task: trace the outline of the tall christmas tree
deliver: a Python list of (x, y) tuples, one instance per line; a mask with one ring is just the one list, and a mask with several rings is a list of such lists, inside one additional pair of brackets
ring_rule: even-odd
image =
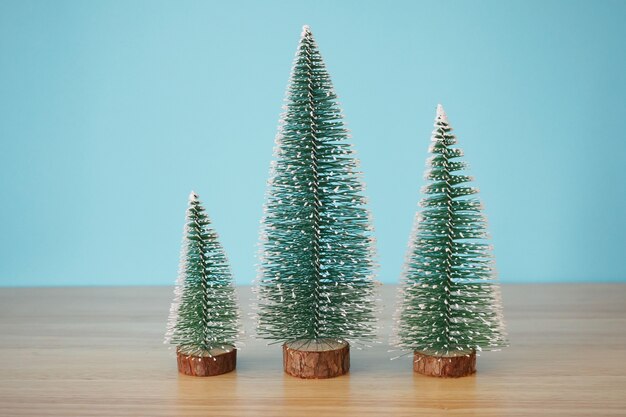
[[(315, 41), (308, 26), (304, 26), (298, 47), (287, 93), (286, 104), (276, 141), (275, 160), (272, 166), (261, 236), (262, 251), (259, 284), (258, 334), (263, 338), (284, 342), (285, 370), (294, 375), (314, 378), (334, 376), (347, 371), (348, 342), (374, 338), (374, 315), (373, 246), (372, 228), (357, 162), (350, 144), (334, 88)], [(322, 358), (318, 367), (309, 373), (294, 369), (319, 351), (341, 352), (333, 359)], [(326, 361), (341, 362), (338, 372), (329, 371)], [(305, 351), (304, 358), (296, 356)]]
[(475, 351), (498, 349), (506, 345), (499, 288), (495, 280), (494, 261), (488, 239), (486, 219), (482, 212), (482, 204), (476, 196), (478, 189), (469, 185), (473, 178), (462, 173), (468, 166), (462, 161), (463, 151), (453, 146), (457, 142), (443, 108), (439, 104), (429, 151), (432, 155), (427, 161), (426, 180), (430, 182), (421, 190), (425, 196), (420, 202), (421, 211), (417, 213), (400, 290), (400, 300), (396, 323), (396, 346), (415, 351), (414, 368), (416, 372), (438, 376), (460, 376), (475, 372)]
[(236, 364), (236, 353), (235, 344), (239, 331), (239, 316), (230, 269), (224, 252), (216, 233), (210, 226), (210, 220), (196, 194), (192, 192), (189, 197), (189, 203), (186, 215), (179, 273), (175, 289), (175, 297), (171, 306), (166, 338), (166, 342), (177, 346), (177, 352), (179, 371), (190, 375), (203, 376), (215, 375), (233, 370)]

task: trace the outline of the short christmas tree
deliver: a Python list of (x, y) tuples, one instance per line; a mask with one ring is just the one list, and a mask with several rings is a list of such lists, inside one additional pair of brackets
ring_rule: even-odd
[(486, 219), (482, 212), (482, 204), (476, 196), (478, 189), (469, 185), (473, 178), (461, 172), (468, 167), (461, 159), (464, 151), (453, 146), (457, 142), (443, 108), (439, 104), (429, 152), (433, 154), (427, 161), (426, 179), (430, 182), (421, 191), (426, 195), (420, 202), (422, 210), (417, 213), (400, 292), (400, 300), (396, 323), (396, 345), (415, 352), (414, 369), (418, 372), (439, 376), (460, 376), (475, 372), (475, 351), (498, 349), (506, 345), (499, 288), (496, 282), (491, 247), (487, 241)]
[(226, 256), (216, 233), (211, 227), (210, 220), (196, 194), (192, 192), (189, 197), (178, 278), (175, 289), (175, 297), (171, 307), (166, 337), (166, 342), (177, 346), (177, 351), (179, 371), (191, 375), (202, 376), (215, 375), (234, 370), (236, 363), (236, 352), (235, 345), (239, 332), (239, 316), (232, 277)]
[[(346, 372), (349, 343), (374, 338), (375, 303), (374, 298), (372, 229), (357, 162), (350, 144), (334, 88), (311, 31), (305, 26), (299, 43), (288, 89), (285, 109), (276, 141), (275, 156), (277, 160), (273, 163), (263, 222), (261, 244), (262, 248), (259, 287), (258, 333), (261, 337), (284, 343), (285, 370), (293, 375), (315, 378), (335, 376)], [(319, 366), (307, 373), (295, 369), (319, 351), (339, 352), (337, 357), (319, 359)], [(340, 362), (334, 372), (325, 361)], [(295, 357), (303, 352), (304, 357)]]

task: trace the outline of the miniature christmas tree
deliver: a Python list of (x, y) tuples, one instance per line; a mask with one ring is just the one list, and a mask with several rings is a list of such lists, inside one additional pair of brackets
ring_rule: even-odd
[(287, 94), (285, 110), (276, 140), (275, 155), (277, 161), (273, 163), (261, 236), (261, 262), (258, 292), (259, 297), (258, 332), (262, 338), (283, 342), (284, 364), (286, 373), (305, 378), (322, 378), (340, 375), (349, 370), (349, 342), (374, 338), (373, 322), (375, 314), (373, 270), (373, 246), (372, 229), (354, 150), (347, 141), (348, 135), (331, 81), (315, 41), (308, 27), (304, 26), (295, 59)]
[(499, 290), (495, 277), (491, 247), (487, 242), (486, 219), (482, 213), (482, 203), (474, 196), (479, 190), (468, 185), (472, 178), (460, 172), (467, 168), (466, 163), (458, 159), (464, 155), (461, 149), (453, 147), (456, 141), (443, 108), (439, 104), (429, 152), (433, 154), (427, 161), (426, 179), (430, 182), (421, 190), (426, 196), (420, 201), (421, 211), (417, 213), (400, 292), (400, 300), (396, 323), (396, 346), (414, 351), (414, 371), (435, 376), (462, 376), (475, 372), (475, 351), (494, 350), (506, 345)]
[(196, 194), (192, 192), (189, 197), (189, 205), (187, 209), (179, 273), (175, 290), (175, 297), (171, 307), (166, 338), (166, 342), (177, 346), (178, 369), (182, 373), (197, 376), (210, 376), (232, 371), (236, 365), (236, 349), (234, 345), (239, 333), (239, 317), (230, 269), (225, 255), (216, 233), (210, 226), (210, 220)]

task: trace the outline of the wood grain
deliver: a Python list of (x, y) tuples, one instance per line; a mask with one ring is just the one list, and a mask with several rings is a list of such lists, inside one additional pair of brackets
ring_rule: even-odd
[(414, 371), (420, 374), (436, 377), (453, 378), (463, 377), (471, 375), (476, 372), (476, 352), (472, 351), (468, 353), (446, 356), (433, 356), (425, 354), (421, 352), (415, 351), (414, 356), (413, 367)]
[[(511, 346), (500, 352), (480, 353), (476, 375), (457, 379), (441, 379), (415, 374), (412, 369), (413, 353), (393, 361), (389, 360), (387, 340), (396, 288), (385, 286), (381, 290), (385, 306), (382, 317), (381, 343), (362, 350), (352, 345), (350, 374), (337, 378), (318, 380), (303, 380), (283, 373), (281, 347), (248, 337), (238, 353), (237, 371), (209, 378), (197, 378), (178, 374), (175, 352), (161, 343), (173, 291), (168, 287), (82, 288), (0, 288), (0, 416), (274, 416), (433, 416), (442, 415), (505, 416), (537, 415), (546, 416), (626, 416), (626, 285), (504, 285), (503, 299)], [(241, 304), (247, 306), (251, 297), (249, 288), (239, 288)], [(246, 330), (251, 335), (251, 321), (245, 320)]]
[(226, 350), (220, 349), (219, 353), (208, 353), (201, 355), (196, 355), (186, 354), (177, 348), (177, 366), (180, 373), (191, 376), (205, 377), (210, 376), (215, 376), (230, 372), (236, 369), (237, 349), (231, 347), (231, 349)]
[(299, 340), (283, 344), (283, 367), (285, 372), (292, 376), (307, 379), (320, 379), (337, 377), (345, 374), (349, 371), (350, 365), (350, 347), (347, 342), (328, 339), (322, 339), (319, 341)]

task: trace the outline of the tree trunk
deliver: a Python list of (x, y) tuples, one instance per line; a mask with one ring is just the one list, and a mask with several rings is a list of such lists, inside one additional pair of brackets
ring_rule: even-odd
[(349, 344), (344, 341), (339, 341), (335, 339), (320, 339), (316, 340), (299, 340), (283, 344), (283, 359), (284, 371), (288, 374), (299, 378), (312, 379), (330, 378), (339, 376), (348, 372), (350, 367)]
[(177, 357), (178, 371), (183, 374), (193, 376), (213, 376), (222, 374), (233, 371), (236, 367), (236, 362), (237, 350), (232, 346), (225, 346), (225, 349), (214, 349), (200, 353), (188, 354), (177, 348)]
[(470, 375), (476, 373), (476, 353), (473, 349), (471, 352), (460, 352), (456, 354), (445, 356), (432, 356), (421, 352), (415, 351), (414, 356), (413, 368), (414, 372), (430, 376), (449, 378), (455, 378)]

